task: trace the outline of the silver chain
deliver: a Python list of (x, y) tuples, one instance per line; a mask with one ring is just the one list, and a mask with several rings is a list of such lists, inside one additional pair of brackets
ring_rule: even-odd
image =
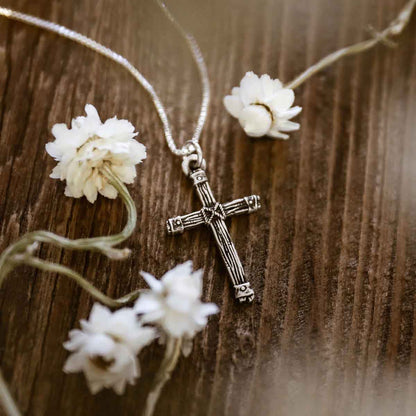
[(6, 8), (0, 7), (0, 15), (8, 18), (38, 27), (57, 34), (80, 44), (100, 54), (124, 67), (142, 86), (150, 96), (156, 109), (163, 126), (165, 138), (168, 146), (173, 154), (183, 157), (195, 153), (196, 149), (200, 149), (198, 142), (206, 119), (210, 97), (209, 81), (206, 66), (202, 54), (196, 41), (193, 36), (185, 31), (179, 24), (161, 0), (156, 0), (161, 9), (186, 41), (198, 70), (202, 85), (202, 98), (200, 112), (194, 133), (191, 140), (180, 148), (177, 147), (174, 140), (165, 108), (152, 85), (126, 58), (101, 44), (79, 33), (58, 24), (10, 9)]

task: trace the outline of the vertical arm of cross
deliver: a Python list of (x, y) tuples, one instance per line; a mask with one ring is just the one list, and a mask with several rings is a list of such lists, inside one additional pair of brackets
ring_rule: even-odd
[[(243, 266), (233, 243), (229, 232), (225, 223), (226, 214), (223, 206), (219, 205), (215, 199), (205, 173), (202, 169), (198, 169), (190, 174), (190, 178), (201, 201), (203, 206), (201, 211), (205, 222), (211, 229), (224, 262), (234, 287), (235, 293), (235, 297), (241, 302), (252, 302), (254, 297), (254, 293), (245, 277)], [(230, 207), (229, 212), (231, 216), (243, 208), (240, 202)], [(246, 208), (247, 212), (251, 208)]]

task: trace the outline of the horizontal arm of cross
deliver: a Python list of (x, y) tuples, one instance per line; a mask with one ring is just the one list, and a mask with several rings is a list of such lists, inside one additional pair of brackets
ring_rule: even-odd
[(247, 214), (255, 212), (261, 208), (260, 197), (256, 195), (251, 196), (242, 198), (220, 205), (219, 203), (217, 207), (208, 208), (206, 207), (198, 211), (185, 215), (172, 218), (167, 221), (167, 229), (169, 234), (178, 234), (182, 233), (186, 230), (194, 228), (204, 224), (208, 224), (213, 215), (215, 215), (215, 209), (226, 218), (236, 215)]

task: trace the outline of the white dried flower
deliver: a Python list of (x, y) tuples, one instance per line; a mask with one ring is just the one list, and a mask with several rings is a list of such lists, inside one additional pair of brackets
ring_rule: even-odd
[(231, 95), (224, 97), (224, 104), (228, 112), (234, 117), (238, 119), (242, 127), (248, 136), (255, 137), (267, 136), (284, 139), (288, 139), (289, 135), (284, 133), (295, 131), (299, 129), (300, 125), (290, 120), (301, 112), (302, 108), (298, 106), (291, 107), (294, 102), (295, 96), (292, 89), (284, 88), (281, 82), (277, 79), (271, 79), (269, 75), (265, 74), (259, 77), (252, 72), (247, 72), (240, 83), (240, 87), (234, 87)]
[(81, 330), (76, 329), (69, 332), (69, 341), (64, 343), (64, 347), (72, 353), (67, 360), (63, 370), (68, 373), (84, 372), (90, 391), (94, 394), (104, 388), (113, 388), (117, 394), (122, 394), (127, 383), (134, 384), (135, 380), (140, 374), (140, 370), (137, 355), (143, 347), (149, 344), (155, 337), (156, 333), (155, 329), (142, 326), (136, 314), (132, 308), (123, 308), (113, 313), (107, 308), (97, 303), (93, 307), (88, 321), (81, 320)]
[(146, 147), (133, 138), (138, 134), (134, 132), (134, 127), (128, 120), (118, 120), (116, 116), (102, 123), (95, 107), (89, 104), (85, 106), (86, 117), (81, 116), (72, 120), (71, 129), (62, 123), (53, 125), (52, 132), (56, 140), (46, 144), (46, 150), (53, 158), (59, 162), (49, 177), (66, 181), (65, 195), (77, 198), (84, 196), (92, 203), (96, 201), (97, 193), (109, 198), (117, 198), (117, 192), (102, 173), (100, 168), (105, 164), (111, 168), (121, 181), (127, 184), (133, 183), (136, 173), (135, 165), (139, 163), (146, 158)]
[(205, 303), (201, 302), (202, 289), (202, 271), (193, 271), (192, 266), (192, 262), (190, 261), (178, 266), (167, 272), (160, 280), (148, 273), (141, 273), (151, 289), (142, 293), (140, 297), (136, 302), (134, 308), (137, 313), (142, 315), (142, 321), (145, 323), (155, 323), (169, 336), (177, 338), (182, 338), (186, 341), (184, 344), (189, 353), (189, 340), (194, 337), (196, 333), (204, 328), (207, 323), (207, 317), (218, 312), (218, 307), (212, 303)]

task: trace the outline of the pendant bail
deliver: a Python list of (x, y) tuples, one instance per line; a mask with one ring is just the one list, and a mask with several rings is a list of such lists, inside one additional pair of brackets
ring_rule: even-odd
[(183, 156), (182, 169), (186, 176), (189, 176), (191, 172), (197, 169), (201, 169), (205, 170), (206, 166), (205, 160), (202, 154), (202, 150), (200, 146), (197, 142), (191, 140), (191, 141), (186, 142), (182, 149), (186, 155)]

